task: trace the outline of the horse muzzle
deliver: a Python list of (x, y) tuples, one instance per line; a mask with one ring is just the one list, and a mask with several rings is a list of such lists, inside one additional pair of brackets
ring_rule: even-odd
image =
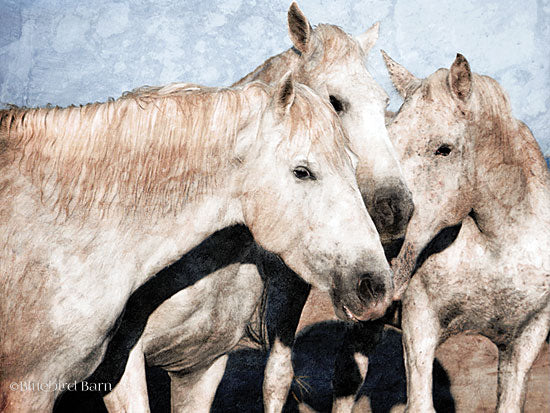
[(390, 241), (403, 236), (414, 211), (414, 206), (411, 191), (400, 181), (385, 185), (376, 189), (370, 202), (367, 203), (369, 212), (378, 231), (382, 241)]
[(380, 274), (365, 273), (360, 276), (357, 282), (356, 288), (350, 291), (344, 291), (333, 290), (332, 296), (335, 312), (338, 318), (348, 321), (355, 321), (353, 322), (372, 320), (382, 317), (392, 302), (393, 290), (393, 286), (391, 280), (391, 273), (387, 274), (385, 272)]

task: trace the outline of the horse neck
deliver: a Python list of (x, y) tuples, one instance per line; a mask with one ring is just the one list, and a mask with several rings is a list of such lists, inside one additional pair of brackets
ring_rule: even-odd
[(292, 48), (284, 52), (272, 57), (267, 60), (253, 71), (232, 85), (232, 86), (241, 86), (256, 80), (262, 81), (267, 84), (272, 84), (278, 81), (290, 70), (294, 71), (300, 63), (300, 54)]
[(474, 205), (473, 211), (476, 222), (481, 232), (495, 239), (504, 240), (507, 232), (515, 237), (519, 234), (529, 236), (529, 230), (540, 230), (541, 225), (548, 228), (550, 224), (550, 177), (542, 154), (533, 136), (524, 124), (511, 117), (506, 120), (508, 128), (497, 127), (489, 130), (474, 127), (471, 136), (475, 136), (474, 152), (475, 166), (475, 188), (473, 193)]

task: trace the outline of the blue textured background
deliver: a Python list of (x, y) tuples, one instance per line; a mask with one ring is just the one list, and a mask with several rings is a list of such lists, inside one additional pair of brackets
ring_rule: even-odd
[[(122, 92), (145, 84), (154, 85), (183, 81), (214, 85), (228, 85), (246, 74), (268, 57), (290, 47), (286, 27), (286, 12), (291, 1), (245, 0), (198, 1), (152, 0), (89, 0), (0, 0), (0, 102), (31, 106), (50, 104), (64, 105), (84, 103), (119, 96)], [(515, 114), (530, 126), (546, 154), (550, 154), (550, 0), (502, 0), (494, 1), (472, 0), (362, 0), (301, 0), (299, 5), (313, 24), (324, 22), (336, 24), (353, 34), (361, 33), (376, 21), (381, 21), (380, 40), (376, 47), (385, 49), (391, 56), (418, 76), (424, 77), (440, 67), (449, 67), (458, 51), (469, 59), (473, 70), (496, 78), (510, 94)], [(368, 65), (378, 81), (390, 92), (391, 87), (379, 53), (373, 52)], [(401, 103), (394, 92), (391, 107), (396, 108)]]

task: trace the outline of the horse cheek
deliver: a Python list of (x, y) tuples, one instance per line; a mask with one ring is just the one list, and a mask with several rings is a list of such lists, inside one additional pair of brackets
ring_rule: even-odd
[(263, 248), (276, 254), (280, 254), (285, 248), (284, 237), (275, 235), (281, 231), (276, 231), (280, 220), (277, 216), (277, 208), (272, 207), (279, 204), (278, 199), (271, 191), (255, 191), (250, 200), (243, 205), (243, 210), (245, 223), (251, 232), (256, 242)]

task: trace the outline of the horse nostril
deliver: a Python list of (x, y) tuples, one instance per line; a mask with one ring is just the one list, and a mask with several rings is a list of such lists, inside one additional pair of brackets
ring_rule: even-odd
[(359, 281), (358, 286), (358, 294), (360, 299), (365, 303), (369, 303), (375, 300), (375, 293), (371, 281), (372, 275), (368, 274), (364, 274)]
[(410, 193), (392, 188), (383, 188), (376, 193), (373, 204), (374, 214), (371, 215), (379, 232), (385, 234), (399, 235), (403, 233), (413, 213), (414, 207)]
[(380, 222), (380, 224), (383, 228), (387, 228), (393, 225), (396, 215), (396, 208), (398, 208), (391, 198), (383, 198), (381, 199), (377, 199), (375, 203), (375, 209)]

